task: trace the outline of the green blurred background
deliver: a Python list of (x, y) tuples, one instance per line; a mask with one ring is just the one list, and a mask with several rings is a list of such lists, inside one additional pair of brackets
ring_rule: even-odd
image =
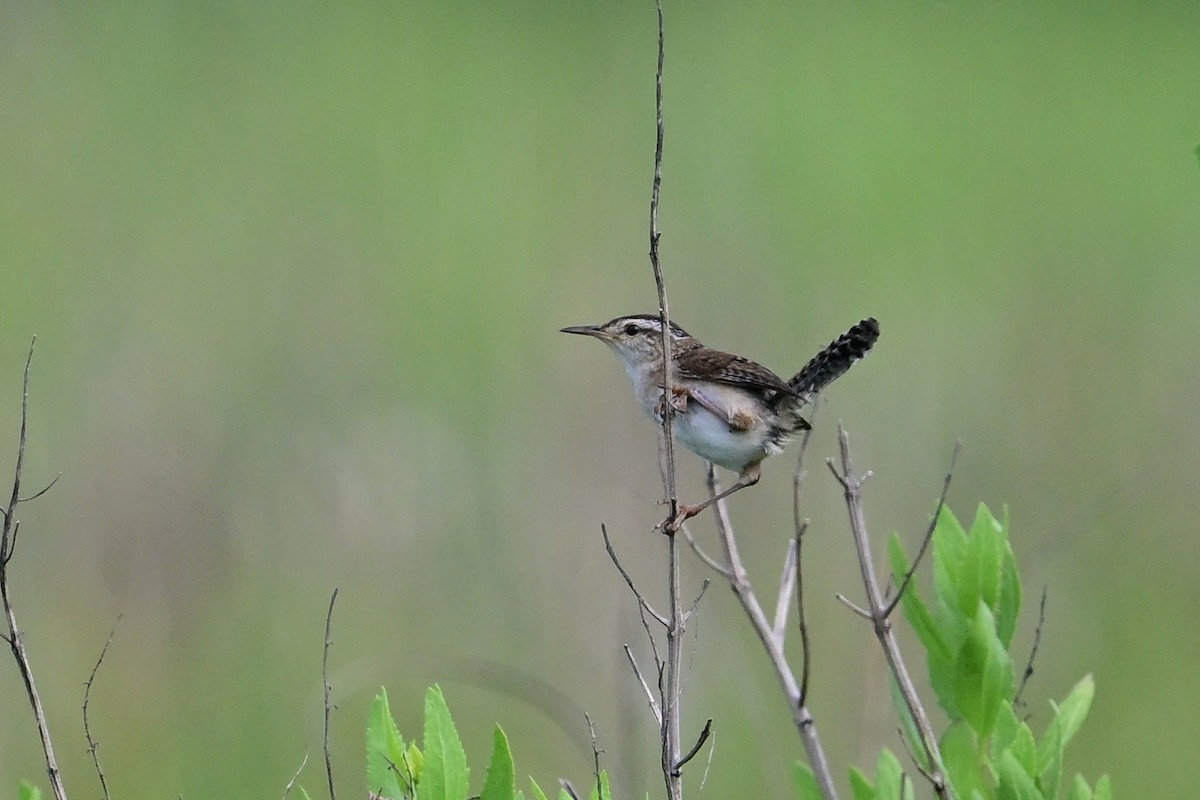
[[(0, 17), (0, 447), (15, 451), (21, 364), (36, 332), (27, 486), (64, 474), (51, 494), (25, 508), (13, 588), (72, 793), (97, 796), (79, 720), (82, 685), (117, 615), (124, 614), (93, 693), (92, 720), (113, 791), (123, 798), (277, 797), (306, 750), (312, 756), (301, 781), (319, 795), (321, 625), (331, 589), (340, 586), (330, 673), (336, 700), (333, 751), (343, 793), (362, 796), (363, 725), (370, 697), (385, 684), (403, 729), (418, 732), (422, 688), (440, 681), (481, 771), (493, 721), (508, 729), (522, 774), (587, 782), (591, 763), (581, 711), (590, 711), (621, 791), (659, 793), (654, 732), (619, 648), (643, 640), (632, 603), (601, 547), (602, 520), (641, 582), (656, 595), (663, 543), (649, 529), (662, 515), (653, 431), (634, 406), (617, 362), (598, 344), (558, 335), (557, 328), (656, 307), (645, 251), (653, 140), (654, 10), (643, 3), (300, 3), (6, 4)], [(951, 504), (965, 518), (979, 501), (1008, 508), (1029, 596), (1019, 647), (1029, 646), (1040, 587), (1051, 591), (1038, 670), (1027, 692), (1036, 727), (1082, 673), (1095, 671), (1099, 698), (1067, 765), (1092, 777), (1109, 770), (1122, 797), (1188, 797), (1200, 723), (1194, 493), (1200, 456), (1198, 319), (1200, 7), (1193, 3), (668, 4), (663, 256), (674, 316), (700, 338), (789, 372), (850, 323), (872, 313), (884, 328), (877, 351), (831, 390), (814, 440), (807, 498), (814, 711), (834, 763), (872, 762), (881, 744), (901, 750), (872, 633), (832, 597), (860, 592), (837, 486), (823, 468), (839, 418), (851, 429), (859, 467), (874, 469), (867, 509), (877, 539), (896, 529), (913, 543), (932, 509), (955, 438), (965, 442)], [(769, 669), (727, 590), (706, 597), (687, 685), (687, 730), (715, 716), (715, 747), (705, 797), (784, 797), (799, 744)], [(768, 464), (764, 482), (731, 503), (753, 573), (769, 597), (790, 525), (790, 456)], [(0, 666), (0, 794), (12, 795), (21, 776), (45, 783), (35, 732), (14, 666)], [(701, 496), (701, 464), (687, 454), (680, 473), (684, 497)], [(706, 572), (690, 559), (685, 574), (694, 587)]]

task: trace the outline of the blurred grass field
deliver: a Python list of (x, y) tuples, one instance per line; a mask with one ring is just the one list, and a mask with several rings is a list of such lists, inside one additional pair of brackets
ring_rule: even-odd
[[(586, 781), (591, 761), (579, 709), (590, 711), (621, 791), (658, 793), (655, 734), (619, 648), (642, 637), (629, 596), (603, 554), (602, 520), (647, 586), (661, 571), (654, 439), (610, 354), (555, 331), (656, 305), (645, 242), (653, 147), (654, 10), (650, 3), (8, 4), (0, 20), (0, 454), (15, 452), (21, 365), (35, 333), (27, 486), (64, 478), (24, 513), (13, 588), (70, 791), (96, 793), (79, 718), (82, 684), (119, 613), (118, 633), (93, 690), (92, 719), (111, 788), (123, 798), (277, 797), (307, 750), (306, 788), (319, 789), (321, 628), (330, 590), (342, 590), (334, 620), (335, 760), (343, 793), (361, 792), (365, 712), (381, 683), (402, 726), (417, 733), (423, 687), (440, 681), (475, 762), (482, 764), (494, 721), (509, 731), (520, 774)], [(1185, 797), (1200, 724), (1194, 502), (1200, 463), (1200, 318), (1199, 7), (1192, 3), (962, 5), (668, 4), (662, 251), (674, 317), (703, 340), (788, 372), (862, 315), (881, 320), (879, 348), (832, 389), (819, 417), (807, 487), (814, 710), (834, 763), (872, 764), (881, 743), (900, 750), (873, 637), (832, 595), (856, 592), (856, 569), (837, 488), (824, 469), (839, 418), (851, 429), (858, 466), (874, 470), (867, 507), (877, 539), (896, 529), (914, 542), (931, 511), (956, 437), (965, 444), (950, 504), (967, 519), (979, 500), (1008, 508), (1028, 595), (1028, 643), (1042, 585), (1051, 593), (1037, 674), (1026, 693), (1036, 717), (1087, 671), (1095, 672), (1099, 697), (1066, 766), (1090, 776), (1111, 772), (1119, 796)], [(788, 797), (790, 763), (801, 751), (767, 665), (726, 591), (708, 594), (685, 701), (691, 727), (715, 716), (716, 746), (705, 795), (724, 798), (757, 781), (759, 797)], [(767, 591), (790, 531), (790, 457), (731, 504), (756, 577)], [(45, 774), (15, 667), (0, 666), (0, 794)], [(701, 494), (700, 465), (688, 455), (680, 480), (685, 498)]]

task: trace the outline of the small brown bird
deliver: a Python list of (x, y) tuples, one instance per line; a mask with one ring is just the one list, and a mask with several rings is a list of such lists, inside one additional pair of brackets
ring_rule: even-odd
[(777, 453), (811, 425), (799, 413), (823, 389), (868, 352), (880, 335), (879, 325), (873, 317), (862, 320), (833, 341), (786, 382), (764, 366), (743, 357), (706, 347), (676, 324), (670, 324), (671, 355), (670, 398), (664, 396), (661, 319), (658, 315), (636, 314), (616, 318), (604, 324), (566, 327), (561, 332), (593, 336), (608, 345), (624, 365), (639, 404), (646, 414), (660, 423), (668, 402), (674, 412), (673, 430), (678, 440), (692, 452), (739, 475), (737, 482), (714, 498), (697, 505), (681, 505), (677, 516), (666, 524), (673, 530), (716, 500), (759, 482), (762, 460)]

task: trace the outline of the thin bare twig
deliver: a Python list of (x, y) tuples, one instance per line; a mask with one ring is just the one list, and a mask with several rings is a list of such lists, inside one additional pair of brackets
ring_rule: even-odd
[(836, 592), (835, 597), (854, 613), (867, 621), (872, 621), (872, 616), (870, 612), (860, 607), (844, 595)]
[(912, 750), (909, 738), (899, 726), (896, 732), (908, 756), (919, 773), (928, 781), (932, 782), (933, 778)]
[(885, 607), (884, 614), (889, 617), (901, 600), (925, 554), (931, 542), (947, 498), (956, 464), (961, 448), (961, 440), (956, 440), (949, 467), (946, 474), (936, 510), (927, 528), (920, 547), (912, 564), (904, 576), (895, 594)]
[(30, 496), (18, 500), (19, 503), (27, 503), (37, 499), (45, 494), (53, 488), (61, 478), (63, 473), (59, 472), (51, 482), (42, 489)]
[(686, 523), (681, 526), (681, 529), (689, 546), (701, 561), (719, 575), (727, 580), (731, 579), (732, 575), (727, 568), (722, 565), (701, 548), (691, 533), (689, 528)]
[(658, 703), (651, 689), (639, 667), (629, 645), (625, 644), (623, 648), (629, 662), (636, 677), (643, 689), (652, 715), (655, 719), (657, 724), (662, 725), (662, 714)]
[(689, 751), (681, 757), (680, 761), (676, 764), (676, 772), (680, 774), (682, 767), (696, 755), (711, 735), (712, 730), (713, 718), (708, 718), (704, 726), (695, 743)]
[[(837, 789), (810, 710), (802, 699), (800, 686), (786, 656), (782, 631), (777, 632), (765, 613), (750, 581), (744, 565), (724, 500), (716, 500), (713, 505), (720, 539), (731, 576), (729, 583), (768, 655), (792, 713), (793, 721), (802, 740), (811, 767), (826, 800), (838, 800)], [(714, 468), (710, 463), (705, 477), (710, 497), (716, 497), (720, 492)]]
[(607, 553), (621, 575), (643, 611), (651, 616), (664, 627), (668, 627), (669, 623), (668, 619), (656, 611), (637, 588), (629, 573), (624, 568), (613, 547), (605, 525), (602, 522), (601, 527), (602, 535)]
[(794, 542), (796, 555), (794, 560), (796, 589), (796, 599), (802, 663), (801, 667), (800, 690), (799, 700), (802, 705), (806, 703), (808, 693), (811, 664), (809, 634), (805, 613), (802, 574), (801, 554), (802, 542), (808, 526), (808, 519), (797, 525)]
[(332, 705), (331, 700), (331, 693), (332, 687), (328, 678), (328, 657), (331, 644), (331, 626), (334, 607), (339, 590), (335, 586), (330, 599), (325, 624), (325, 631), (322, 664), (322, 675), (324, 702), (323, 750), (330, 800), (336, 800), (335, 786), (330, 747), (330, 725)]
[(602, 751), (598, 747), (594, 723), (590, 716), (585, 712), (584, 716), (587, 722), (593, 755), (594, 773), (596, 788), (596, 796), (598, 800), (603, 797), (600, 762), (600, 755)]
[(682, 782), (675, 768), (680, 756), (680, 721), (683, 620), (680, 592), (679, 542), (675, 520), (678, 513), (672, 425), (671, 387), (672, 363), (670, 325), (667, 293), (659, 256), (659, 243), (661, 236), (658, 226), (658, 212), (662, 179), (664, 131), (663, 110), (663, 72), (665, 56), (663, 0), (656, 0), (658, 40), (655, 76), (655, 104), (656, 136), (653, 179), (649, 212), (649, 257), (657, 291), (661, 324), (662, 361), (664, 405), (662, 432), (664, 498), (670, 514), (661, 529), (668, 539), (668, 583), (669, 623), (666, 628), (666, 658), (661, 685), (662, 723), (660, 728), (662, 744), (661, 764), (669, 800), (682, 800)]
[(1018, 707), (1022, 705), (1022, 696), (1028, 682), (1034, 673), (1034, 662), (1040, 646), (1045, 617), (1047, 598), (1047, 589), (1044, 585), (1040, 600), (1038, 620), (1035, 630), (1033, 644), (1017, 691), (1014, 697), (1013, 706)]
[[(86, 739), (88, 743), (88, 751), (92, 758), (105, 800), (109, 800), (110, 796), (105, 776), (102, 770), (98, 755), (99, 744), (91, 734), (89, 718), (90, 692), (96, 676), (115, 634), (116, 623), (112, 629), (86, 682), (82, 708), (83, 725)], [(121, 615), (117, 619), (117, 623), (120, 623)]]
[(19, 501), (27, 438), (30, 370), (36, 336), (31, 342), (23, 374), (21, 413), (18, 447), (11, 494), (0, 525), (0, 604), (3, 608), (8, 631), (5, 641), (9, 646), (22, 678), (34, 715), (42, 747), (48, 777), (55, 800), (66, 800), (67, 796), (54, 753), (44, 709), (36, 687), (31, 665), (15, 615), (8, 588), (8, 568), (14, 553), (19, 524), (15, 517), (16, 508)]
[(772, 628), (775, 635), (781, 639), (784, 637), (788, 614), (791, 606), (791, 602), (796, 586), (796, 539), (791, 539), (786, 552), (780, 582)]
[(287, 799), (299, 776), (306, 765), (308, 758), (308, 754), (306, 751), (301, 763), (285, 787), (282, 800), (287, 800)]
[(830, 463), (830, 469), (843, 488), (845, 500), (867, 600), (867, 613), (905, 705), (917, 728), (929, 764), (928, 778), (937, 796), (943, 800), (954, 800), (953, 790), (945, 778), (937, 737), (907, 669), (886, 613), (886, 606), (875, 571), (862, 503), (861, 489), (868, 473), (855, 476), (850, 454), (848, 434), (843, 425), (839, 425), (840, 471)]

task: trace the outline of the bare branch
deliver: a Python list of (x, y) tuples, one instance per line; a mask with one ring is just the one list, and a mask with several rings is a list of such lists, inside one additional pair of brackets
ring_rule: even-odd
[(808, 526), (808, 520), (801, 521), (797, 520), (796, 532), (794, 540), (795, 560), (794, 558), (798, 625), (800, 638), (802, 665), (799, 702), (803, 705), (807, 700), (811, 667), (810, 646), (807, 622), (805, 613), (801, 554), (803, 538)]
[(285, 787), (282, 800), (287, 800), (288, 797), (300, 774), (306, 765), (308, 758), (308, 753), (306, 752), (299, 766)]
[(1034, 673), (1034, 665), (1037, 653), (1039, 649), (1044, 625), (1047, 599), (1047, 589), (1044, 585), (1040, 600), (1038, 620), (1035, 630), (1033, 644), (1017, 691), (1014, 697), (1013, 706), (1017, 707), (1023, 704), (1022, 696), (1028, 682)]
[(848, 434), (843, 425), (839, 425), (840, 472), (830, 463), (831, 470), (843, 487), (852, 535), (855, 545), (868, 605), (867, 614), (904, 702), (918, 730), (929, 764), (929, 780), (937, 796), (942, 800), (954, 800), (953, 790), (945, 778), (936, 734), (909, 674), (892, 629), (885, 612), (886, 608), (874, 566), (862, 503), (861, 488), (868, 473), (855, 477), (850, 453)]
[(711, 734), (713, 719), (709, 718), (703, 728), (697, 740), (690, 750), (682, 756), (676, 767), (676, 773), (681, 774), (682, 767), (696, 755), (708, 739)]
[(3, 608), (8, 631), (5, 641), (9, 646), (23, 681), (35, 719), (42, 747), (48, 778), (56, 800), (66, 800), (67, 796), (54, 753), (45, 712), (35, 682), (31, 665), (15, 615), (8, 584), (8, 569), (14, 553), (19, 524), (15, 517), (16, 507), (19, 501), (21, 483), (27, 439), (30, 371), (36, 336), (31, 342), (23, 374), (21, 413), (17, 454), (10, 497), (0, 525), (0, 604)]
[[(802, 696), (801, 689), (784, 651), (782, 630), (777, 632), (761, 606), (744, 565), (724, 500), (716, 500), (713, 505), (718, 530), (729, 568), (729, 585), (742, 606), (751, 625), (768, 655), (792, 713), (794, 723), (805, 747), (807, 758), (826, 800), (837, 800), (837, 790), (812, 715)], [(711, 497), (715, 497), (721, 492), (713, 465), (709, 464), (706, 474), (706, 484)]]
[[(88, 751), (92, 758), (95, 770), (96, 770), (105, 800), (109, 800), (110, 796), (105, 776), (102, 770), (98, 755), (99, 742), (95, 741), (91, 733), (89, 718), (90, 692), (96, 676), (115, 634), (116, 623), (112, 629), (86, 682), (82, 708), (83, 725), (86, 739), (88, 743)], [(120, 623), (121, 615), (117, 619), (117, 623)]]
[(657, 612), (648, 602), (642, 593), (637, 588), (628, 572), (624, 568), (617, 555), (607, 532), (606, 525), (602, 523), (601, 529), (607, 553), (637, 600), (640, 607), (664, 627), (670, 626), (667, 618)]
[(331, 626), (334, 607), (339, 590), (335, 586), (330, 599), (325, 624), (325, 632), (322, 663), (322, 677), (324, 701), (323, 750), (330, 800), (336, 800), (335, 786), (330, 747), (330, 725), (332, 705), (331, 700), (331, 692), (332, 688), (328, 678), (328, 657), (331, 644)]
[(791, 604), (792, 597), (795, 591), (797, 575), (796, 566), (796, 552), (797, 544), (796, 539), (791, 539), (789, 543), (783, 566), (772, 628), (774, 635), (781, 640), (783, 639), (787, 622), (787, 617)]
[(729, 570), (718, 562), (704, 551), (695, 540), (686, 523), (680, 526), (687, 542), (693, 551), (700, 559), (704, 563), (711, 569), (719, 575), (727, 580), (731, 579), (732, 575)]
[(44, 488), (30, 496), (18, 499), (18, 503), (26, 503), (37, 499), (52, 489), (61, 478), (63, 473), (59, 472), (51, 482)]
[(944, 480), (942, 491), (935, 512), (928, 526), (917, 554), (912, 564), (900, 584), (894, 596), (884, 609), (884, 617), (889, 617), (901, 600), (925, 554), (930, 544), (942, 511), (945, 505), (957, 460), (961, 449), (961, 440), (956, 440), (948, 470)]
[[(680, 596), (679, 549), (677, 517), (679, 509), (676, 486), (671, 402), (664, 402), (662, 433), (664, 499), (668, 508), (668, 517), (661, 527), (668, 540), (668, 585), (669, 621), (666, 626), (666, 660), (661, 676), (662, 725), (660, 729), (662, 742), (661, 764), (669, 800), (682, 800), (682, 783), (674, 768), (680, 753), (680, 719), (683, 619)], [(665, 56), (663, 0), (656, 0), (657, 29), (658, 33), (655, 78), (655, 104), (656, 136), (653, 177), (649, 213), (649, 257), (658, 296), (661, 325), (662, 366), (664, 398), (671, 398), (672, 358), (668, 299), (659, 254), (658, 212), (662, 179), (664, 131), (663, 110), (663, 73)]]
[(628, 644), (623, 647), (635, 676), (641, 685), (646, 696), (650, 710), (658, 725), (662, 726), (662, 714), (653, 692), (644, 677)]
[(867, 621), (873, 621), (871, 613), (852, 602), (851, 600), (841, 593), (837, 593), (835, 597), (854, 613)]
[(587, 722), (593, 755), (594, 770), (594, 774), (596, 785), (596, 796), (598, 800), (603, 797), (603, 793), (601, 777), (600, 758), (601, 751), (598, 747), (594, 723), (589, 715), (585, 712), (584, 716)]

